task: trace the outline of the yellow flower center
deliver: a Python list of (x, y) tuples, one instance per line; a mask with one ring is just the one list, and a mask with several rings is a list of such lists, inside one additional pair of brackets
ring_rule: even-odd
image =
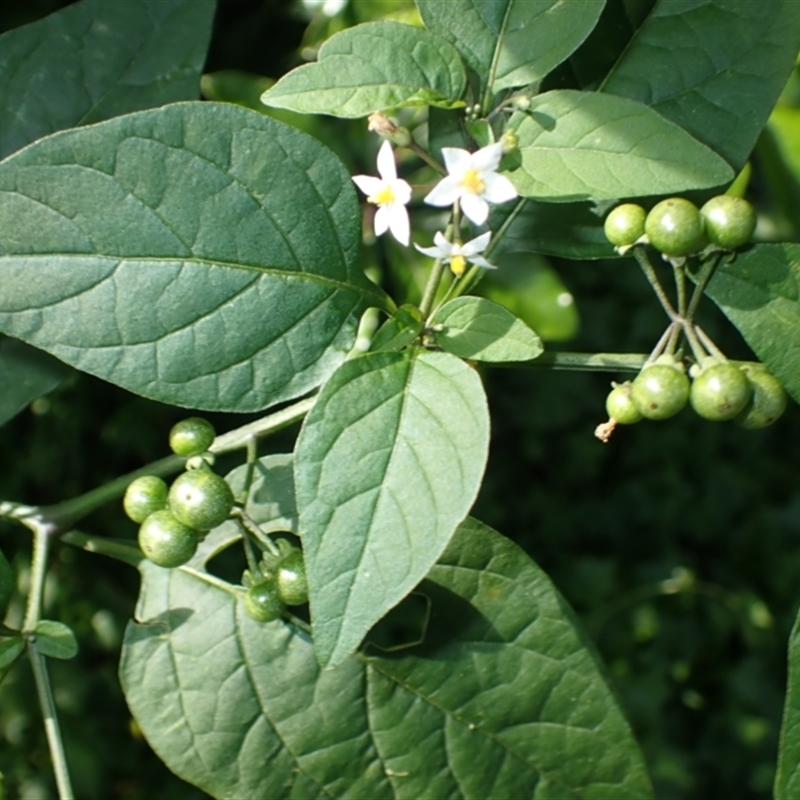
[(460, 277), (464, 273), (466, 266), (466, 259), (460, 255), (454, 255), (450, 261), (450, 268), (452, 272), (456, 277)]
[(462, 187), (471, 194), (479, 195), (483, 193), (485, 189), (485, 184), (481, 178), (479, 172), (473, 169), (469, 169), (465, 173), (461, 183)]
[(368, 202), (381, 206), (393, 202), (395, 199), (395, 194), (392, 187), (389, 185), (385, 185), (374, 195), (372, 195), (367, 198)]

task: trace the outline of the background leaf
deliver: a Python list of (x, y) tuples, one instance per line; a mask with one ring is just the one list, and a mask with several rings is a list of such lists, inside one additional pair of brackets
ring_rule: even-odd
[(358, 314), (367, 303), (383, 305), (383, 296), (357, 267), (361, 216), (349, 175), (336, 157), (314, 138), (253, 112), (229, 105), (184, 103), (122, 117), (90, 127), (55, 134), (0, 163), (0, 330), (47, 350), (68, 363), (145, 396), (186, 407), (254, 411), (305, 393), (324, 381), (352, 346)]
[(774, 800), (791, 800), (800, 793), (800, 615), (798, 615), (790, 636), (788, 646), (788, 659), (789, 669), (787, 691), (779, 746), (777, 770), (774, 788)]
[(198, 97), (200, 76), (210, 38), (215, 6), (214, 0), (128, 0), (121, 2), (83, 0), (43, 19), (0, 35), (0, 90), (0, 159), (42, 136), (65, 129), (164, 104)]
[(320, 670), (307, 637), (282, 621), (260, 625), (248, 619), (235, 596), (214, 578), (184, 569), (166, 571), (144, 561), (137, 620), (127, 627), (120, 671), (129, 705), (150, 744), (175, 772), (216, 797), (350, 797), (391, 798), (445, 797), (466, 798), (652, 798), (639, 750), (591, 649), (568, 607), (545, 575), (516, 545), (475, 520), (462, 523), (452, 542), (419, 590), (431, 599), (432, 615), (424, 645), (386, 657), (350, 657), (334, 670)]
[(521, 320), (503, 306), (481, 297), (459, 297), (445, 304), (436, 314), (433, 321), (435, 326), (442, 326), (441, 330), (437, 329), (435, 335), (436, 344), (444, 350), (460, 357), (489, 362), (524, 361), (536, 358), (543, 350), (541, 339)]
[(560, 0), (415, 0), (426, 27), (454, 44), (463, 55), (466, 62), (479, 77), (482, 94), (487, 88), (493, 93), (512, 87), (523, 86), (539, 80), (571, 54), (584, 40), (597, 22), (605, 0), (584, 0), (579, 3), (565, 3)]
[(768, 2), (743, 2), (739, 0), (672, 0), (656, 4), (602, 85), (602, 91), (635, 99), (650, 106), (723, 156), (736, 171), (742, 168), (793, 67), (800, 43), (800, 5), (794, 0), (772, 0)]
[(595, 93), (555, 90), (533, 98), (529, 113), (515, 117), (520, 120), (516, 128), (522, 160), (521, 168), (507, 174), (522, 196), (553, 200), (611, 199), (678, 192), (688, 189), (715, 186), (732, 179), (734, 174), (720, 157), (679, 128), (644, 105), (623, 98)]
[(295, 483), (308, 576), (315, 647), (321, 664), (335, 666), (356, 649), (369, 629), (424, 577), (468, 512), (478, 492), (488, 453), (489, 421), (485, 396), (477, 373), (457, 358), (445, 353), (373, 353), (346, 362), (327, 383), (303, 425), (295, 449)]
[(29, 403), (56, 388), (70, 373), (69, 369), (62, 363), (48, 355), (17, 340), (0, 336), (0, 424), (3, 424), (25, 408)]
[(718, 268), (706, 291), (738, 329), (757, 356), (766, 364), (796, 401), (800, 402), (800, 245), (794, 244), (758, 245), (738, 254), (733, 263)]
[(451, 107), (459, 102), (466, 86), (466, 77), (458, 52), (443, 39), (424, 30), (400, 23), (386, 21), (362, 24), (333, 35), (320, 49), (317, 62), (299, 67), (286, 75), (262, 95), (262, 102), (270, 106), (306, 113), (322, 113), (340, 117), (364, 117), (374, 112), (404, 105), (429, 105)]

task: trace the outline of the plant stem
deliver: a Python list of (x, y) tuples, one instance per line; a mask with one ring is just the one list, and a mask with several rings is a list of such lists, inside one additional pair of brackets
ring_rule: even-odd
[(694, 325), (689, 320), (684, 320), (682, 326), (686, 337), (688, 341), (695, 359), (699, 364), (708, 354), (704, 349), (697, 336)]
[(640, 266), (670, 320), (674, 321), (679, 317), (665, 293), (643, 245), (635, 245), (632, 250), (633, 254)]
[(673, 263), (673, 271), (677, 297), (678, 313), (683, 318), (686, 313), (686, 283), (685, 268), (683, 264), (679, 264)]
[(279, 556), (280, 552), (270, 537), (262, 531), (256, 522), (249, 517), (243, 509), (234, 508), (230, 514), (239, 524), (246, 534), (248, 533), (254, 536), (258, 542), (264, 545), (267, 550), (274, 555)]
[(537, 358), (529, 361), (521, 362), (494, 363), (489, 366), (496, 368), (551, 369), (555, 370), (601, 372), (639, 372), (648, 359), (646, 354), (591, 353), (561, 352), (545, 352)]
[[(420, 311), (423, 319), (427, 322), (445, 269), (445, 265), (442, 258), (437, 258), (434, 262), (433, 267), (424, 291), (422, 300), (420, 304)], [(445, 232), (445, 237), (448, 241), (452, 241), (454, 236), (459, 236), (460, 212), (457, 201), (453, 209), (451, 220)]]
[(680, 329), (680, 325), (673, 321), (664, 332), (651, 353), (648, 357), (647, 363), (652, 363), (664, 352), (666, 347), (673, 341), (675, 331)]
[(406, 146), (411, 150), (419, 157), (438, 172), (441, 174), (447, 175), (447, 169), (437, 161), (423, 148), (415, 141), (412, 139), (410, 143)]
[(705, 288), (713, 275), (721, 259), (721, 254), (717, 254), (703, 263), (695, 281), (695, 286), (685, 316), (688, 321), (693, 320), (696, 310), (704, 292)]
[(74, 796), (67, 764), (51, 686), (44, 656), (36, 649), (35, 636), (29, 634), (28, 641), (28, 653), (34, 676), (38, 694), (55, 777), (60, 800), (73, 800)]
[(723, 362), (727, 362), (728, 360), (724, 354), (716, 345), (700, 326), (694, 324), (694, 329), (698, 337), (704, 346), (710, 353)]

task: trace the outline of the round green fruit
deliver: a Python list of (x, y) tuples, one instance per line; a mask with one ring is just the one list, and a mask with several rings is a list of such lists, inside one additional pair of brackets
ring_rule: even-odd
[(171, 568), (181, 566), (191, 559), (195, 552), (198, 544), (198, 536), (196, 530), (178, 521), (169, 509), (164, 509), (153, 512), (145, 519), (139, 529), (138, 542), (142, 551), (149, 560), (162, 567)]
[(690, 402), (695, 411), (702, 417), (711, 421), (725, 421), (733, 419), (746, 407), (752, 395), (752, 390), (746, 375), (736, 366), (726, 362), (720, 362), (704, 368), (692, 381), (690, 396)]
[(632, 398), (632, 385), (629, 381), (614, 387), (607, 397), (606, 402), (606, 410), (610, 418), (621, 424), (634, 424), (638, 422), (643, 418), (641, 413), (636, 406)]
[(750, 203), (741, 198), (725, 195), (713, 197), (704, 204), (700, 211), (704, 221), (706, 234), (709, 240), (714, 244), (727, 249), (734, 249), (746, 243), (752, 235), (756, 226), (756, 214)]
[(184, 473), (175, 480), (169, 490), (168, 498), (169, 508), (177, 519), (186, 525), (201, 531), (214, 529), (228, 518), (234, 502), (232, 491), (224, 479), (208, 469), (196, 469)]
[(643, 368), (632, 384), (631, 395), (634, 404), (643, 417), (658, 421), (668, 419), (681, 411), (689, 399), (690, 383), (685, 373), (676, 367), (665, 364), (651, 364)]
[(770, 425), (783, 415), (787, 405), (787, 395), (781, 384), (772, 374), (762, 367), (752, 367), (748, 365), (741, 368), (748, 378), (752, 391), (752, 396), (749, 403), (745, 407), (735, 418), (735, 422), (743, 428), (752, 430), (764, 428)]
[(604, 230), (606, 237), (610, 243), (618, 247), (622, 247), (632, 245), (645, 233), (646, 211), (639, 205), (627, 203), (618, 206), (611, 211), (606, 218), (604, 225)]
[(244, 597), (244, 604), (246, 612), (251, 618), (259, 622), (268, 622), (278, 619), (285, 609), (284, 603), (279, 596), (277, 588), (274, 582), (268, 581), (251, 586), (247, 591)]
[(171, 449), (177, 454), (187, 458), (198, 455), (208, 450), (214, 440), (216, 435), (214, 427), (206, 419), (198, 417), (190, 417), (175, 424), (170, 431), (169, 442)]
[(151, 513), (165, 508), (167, 504), (168, 486), (159, 476), (143, 476), (133, 480), (127, 488), (123, 500), (123, 508), (128, 517), (135, 522), (141, 524)]
[(282, 558), (278, 565), (275, 577), (278, 595), (285, 604), (290, 606), (301, 605), (308, 602), (308, 587), (303, 554), (298, 548)]
[(702, 246), (704, 239), (704, 231), (703, 220), (696, 206), (685, 198), (670, 198), (659, 203), (648, 213), (645, 223), (645, 231), (651, 244), (660, 252), (671, 257), (681, 257), (697, 251)]

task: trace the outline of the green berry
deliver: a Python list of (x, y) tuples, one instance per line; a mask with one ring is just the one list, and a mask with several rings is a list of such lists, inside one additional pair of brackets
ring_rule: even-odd
[(670, 198), (659, 203), (648, 213), (645, 223), (645, 231), (652, 246), (665, 255), (672, 257), (681, 257), (697, 251), (702, 246), (704, 239), (704, 231), (703, 220), (696, 206), (685, 198)]
[(244, 596), (244, 605), (248, 616), (259, 622), (268, 622), (278, 619), (286, 608), (278, 593), (277, 587), (273, 581), (266, 581), (254, 585), (249, 588)]
[(690, 402), (695, 411), (702, 417), (711, 421), (726, 421), (734, 418), (746, 407), (752, 395), (752, 390), (746, 375), (736, 366), (727, 362), (718, 362), (702, 369), (692, 382), (690, 396)]
[(308, 587), (303, 554), (299, 549), (294, 549), (281, 559), (278, 565), (275, 578), (278, 594), (282, 601), (288, 606), (301, 605), (308, 602)]
[(150, 561), (162, 567), (173, 568), (186, 563), (195, 553), (198, 543), (198, 536), (196, 530), (178, 521), (168, 508), (153, 512), (146, 518), (139, 529), (138, 542), (142, 551)]
[(632, 384), (631, 397), (636, 407), (644, 418), (660, 421), (672, 417), (683, 409), (688, 400), (690, 389), (689, 380), (683, 371), (676, 366), (665, 364), (651, 364), (644, 367)]
[(158, 476), (143, 476), (133, 480), (126, 490), (123, 500), (123, 507), (128, 517), (136, 523), (142, 523), (151, 513), (166, 508), (168, 489), (167, 484)]
[(629, 381), (622, 384), (616, 385), (608, 395), (606, 401), (606, 410), (610, 418), (621, 424), (633, 424), (641, 421), (642, 415), (633, 401), (632, 396), (632, 385)]
[(178, 520), (191, 527), (201, 531), (210, 530), (218, 526), (228, 518), (234, 502), (232, 490), (224, 479), (208, 469), (196, 469), (184, 473), (175, 480), (169, 491), (168, 498), (169, 508)]
[(198, 417), (190, 417), (175, 424), (170, 431), (169, 440), (171, 449), (177, 454), (186, 458), (198, 455), (208, 450), (214, 440), (216, 435), (214, 427), (206, 419)]
[(632, 245), (645, 233), (646, 211), (639, 205), (629, 203), (617, 206), (607, 216), (604, 225), (604, 230), (606, 237), (610, 243), (618, 247), (622, 247)]
[(741, 368), (749, 380), (752, 391), (752, 396), (749, 403), (745, 407), (735, 418), (735, 422), (742, 427), (751, 430), (764, 428), (770, 425), (783, 415), (787, 405), (787, 395), (780, 382), (761, 365), (746, 365)]
[(744, 199), (727, 195), (722, 195), (712, 198), (704, 204), (700, 211), (704, 221), (706, 234), (712, 243), (727, 249), (734, 249), (746, 243), (752, 235), (756, 226), (756, 215), (752, 206)]

